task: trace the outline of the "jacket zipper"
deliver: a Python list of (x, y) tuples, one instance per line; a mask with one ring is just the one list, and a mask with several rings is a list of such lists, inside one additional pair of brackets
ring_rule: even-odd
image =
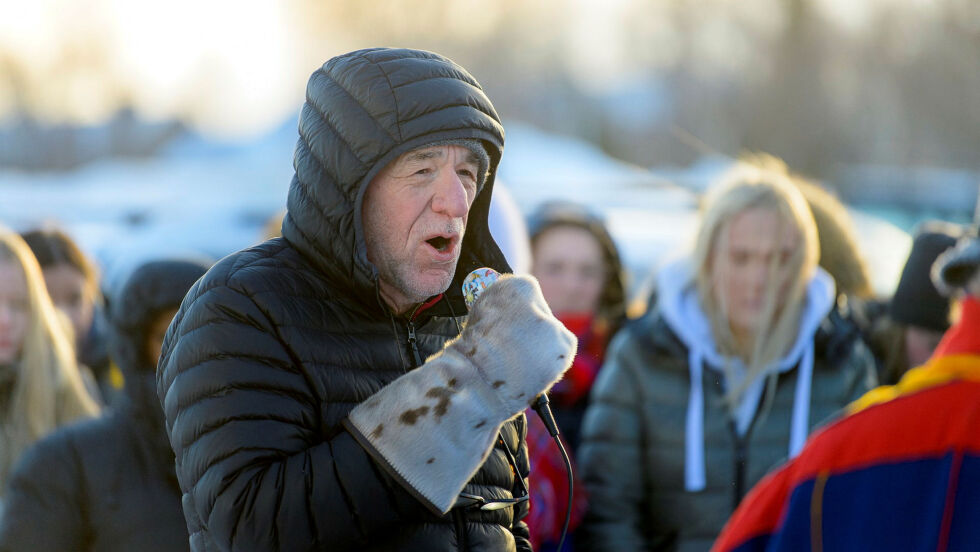
[[(423, 364), (422, 358), (419, 350), (414, 319), (418, 311), (418, 306), (409, 317), (407, 323), (408, 343), (411, 351), (414, 364), (413, 368), (417, 368)], [(451, 511), (454, 529), (457, 534), (457, 543), (460, 550), (466, 550), (468, 547), (468, 542), (465, 525), (465, 513), (458, 509), (455, 509)]]
[(414, 363), (413, 368), (417, 368), (423, 364), (418, 347), (415, 326), (413, 321), (409, 320), (407, 324), (408, 334), (408, 341), (413, 357)]
[(747, 464), (747, 454), (746, 439), (737, 435), (733, 424), (731, 428), (734, 436), (735, 452), (735, 490), (732, 511), (736, 509), (744, 496), (745, 490), (745, 480)]

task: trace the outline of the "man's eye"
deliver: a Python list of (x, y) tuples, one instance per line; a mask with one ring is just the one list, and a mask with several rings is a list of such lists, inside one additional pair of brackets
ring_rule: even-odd
[(471, 180), (476, 181), (476, 177), (474, 172), (470, 170), (466, 169), (463, 169), (456, 172), (462, 177), (464, 177)]
[(413, 174), (420, 175), (426, 175), (430, 173), (432, 171), (428, 168), (421, 168), (423, 169), (419, 169)]

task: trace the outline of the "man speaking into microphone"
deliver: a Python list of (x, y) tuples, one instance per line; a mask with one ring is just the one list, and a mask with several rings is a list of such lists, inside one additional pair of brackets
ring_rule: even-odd
[(483, 266), (507, 273), (508, 267), (487, 226), (487, 212), (505, 135), (495, 110), (477, 82), (462, 67), (436, 54), (413, 50), (375, 49), (352, 52), (332, 59), (311, 75), (302, 112), (282, 236), (229, 256), (213, 267), (190, 291), (167, 333), (158, 370), (158, 391), (166, 414), (192, 550), (386, 550), (435, 552), (453, 550), (530, 550), (524, 517), (528, 507), (524, 408), (562, 376), (573, 358), (576, 340), (551, 314), (533, 278), (505, 276), (483, 293), (468, 313), (460, 287), (466, 273)]

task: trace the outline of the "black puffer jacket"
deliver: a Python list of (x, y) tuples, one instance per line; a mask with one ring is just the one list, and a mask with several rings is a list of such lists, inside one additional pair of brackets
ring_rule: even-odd
[(105, 551), (164, 552), (188, 550), (188, 539), (180, 505), (180, 492), (174, 472), (174, 456), (167, 440), (162, 413), (154, 391), (154, 365), (148, 362), (144, 349), (147, 327), (159, 313), (176, 308), (191, 285), (205, 273), (207, 267), (196, 262), (162, 261), (146, 264), (134, 272), (112, 303), (109, 315), (109, 349), (126, 378), (126, 389), (115, 408), (102, 417), (72, 425), (45, 438), (26, 452), (12, 476), (0, 531), (0, 551)]
[[(182, 489), (184, 509), (194, 550), (380, 550), (419, 551), (528, 549), (524, 506), (488, 512), (455, 510), (442, 517), (432, 514), (384, 471), (341, 425), (351, 409), (440, 349), (458, 330), (465, 310), (459, 286), (464, 275), (478, 266), (508, 268), (486, 225), (493, 178), (504, 140), (498, 117), (477, 83), (462, 68), (432, 53), (375, 48), (332, 59), (311, 76), (301, 117), (283, 236), (222, 259), (189, 294), (168, 333), (158, 372), (158, 391), (163, 402)], [(360, 214), (364, 188), (381, 168), (399, 155), (432, 141), (472, 137), (483, 141), (491, 157), (490, 174), (471, 209), (455, 281), (437, 303), (411, 318), (393, 316), (378, 295), (376, 268), (367, 260)], [(515, 471), (498, 445), (463, 491), (484, 496), (511, 497), (528, 471), (522, 416), (503, 426), (502, 435), (517, 454)]]

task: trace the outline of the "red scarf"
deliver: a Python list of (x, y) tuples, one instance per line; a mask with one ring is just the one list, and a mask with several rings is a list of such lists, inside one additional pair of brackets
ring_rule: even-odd
[(561, 380), (553, 387), (550, 393), (551, 399), (564, 406), (571, 406), (582, 400), (586, 399), (602, 364), (608, 337), (605, 332), (597, 329), (594, 317), (590, 314), (563, 314), (555, 316), (578, 338), (578, 350), (572, 365)]

